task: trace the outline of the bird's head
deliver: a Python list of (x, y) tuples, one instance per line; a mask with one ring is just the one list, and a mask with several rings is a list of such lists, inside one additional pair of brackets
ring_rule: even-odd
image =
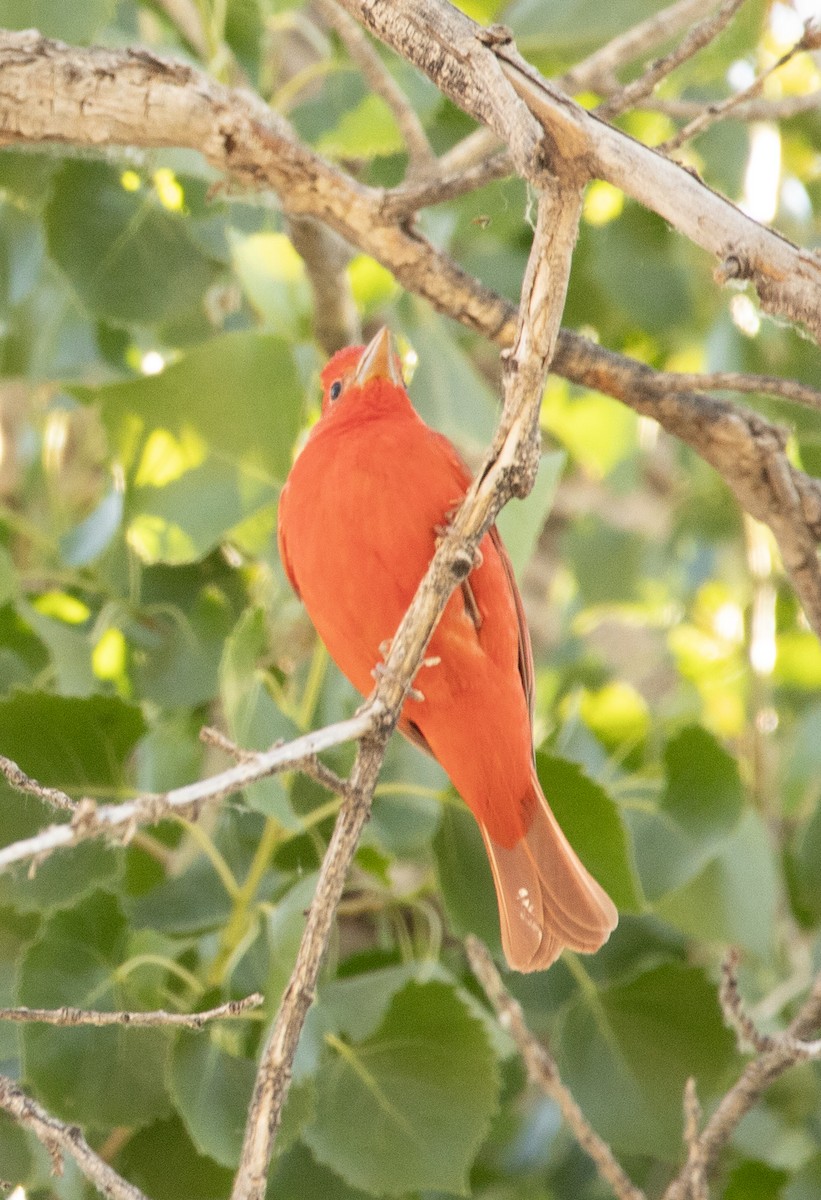
[(389, 330), (383, 326), (367, 346), (351, 346), (338, 351), (331, 359), (321, 373), (323, 393), (322, 407), (323, 415), (331, 408), (352, 388), (361, 388), (372, 380), (382, 380), (404, 389), (404, 383), (400, 361)]

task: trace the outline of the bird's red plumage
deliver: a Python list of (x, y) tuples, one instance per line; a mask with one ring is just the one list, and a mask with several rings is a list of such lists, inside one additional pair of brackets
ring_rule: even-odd
[[(358, 347), (339, 352), (323, 371), (324, 411), (293, 467), (280, 499), (279, 540), (283, 564), (333, 659), (362, 694), (370, 692), (382, 644), (392, 637), (433, 555), (437, 536), (465, 495), (470, 475), (451, 443), (419, 418), (403, 388), (380, 372), (360, 381), (355, 373), (365, 351)], [(565, 944), (586, 950), (597, 948), (616, 922), (612, 904), (576, 858), (548, 810), (534, 773), (528, 692), (532, 669), (529, 640), (509, 561), (495, 529), (480, 543), (481, 561), (469, 575), (468, 586), (453, 593), (429, 645), (427, 657), (440, 663), (421, 668), (413, 684), (423, 698), (407, 698), (399, 727), (433, 753), (477, 818), (489, 852), (500, 901), (503, 937), (510, 962), (525, 970), (549, 964)], [(555, 930), (546, 929), (543, 871), (529, 844), (535, 839), (551, 846), (553, 879), (547, 883), (548, 906), (556, 910)]]

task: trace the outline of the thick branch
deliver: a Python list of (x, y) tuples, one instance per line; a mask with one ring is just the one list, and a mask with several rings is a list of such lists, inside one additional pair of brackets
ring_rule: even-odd
[[(590, 114), (549, 83), (519, 55), (508, 33), (494, 37), (455, 9), (434, 0), (343, 0), (345, 7), (385, 42), (431, 77), (454, 102), (493, 131), (510, 146), (519, 172), (536, 183), (552, 153), (583, 159), (591, 175), (611, 182), (717, 258), (719, 282), (748, 280), (754, 284), (764, 309), (803, 324), (821, 340), (821, 259), (754, 221), (679, 165)], [(495, 104), (487, 80), (496, 78), (498, 65), (543, 128), (545, 136), (527, 157), (530, 134), (513, 108)]]

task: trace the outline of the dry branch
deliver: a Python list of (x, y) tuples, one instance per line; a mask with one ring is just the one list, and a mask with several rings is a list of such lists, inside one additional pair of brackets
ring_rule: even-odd
[(597, 116), (609, 119), (629, 109), (651, 94), (659, 82), (713, 41), (729, 23), (745, 0), (724, 0), (717, 12), (706, 17), (689, 30), (678, 46), (667, 55), (653, 63), (641, 76), (613, 95), (597, 109)]
[(646, 1200), (644, 1193), (633, 1184), (615, 1158), (611, 1149), (590, 1125), (573, 1097), (561, 1079), (556, 1061), (546, 1046), (533, 1035), (526, 1025), (521, 1007), (505, 988), (500, 975), (486, 947), (472, 935), (466, 939), (466, 948), (471, 967), (496, 1013), (500, 1024), (512, 1038), (523, 1060), (531, 1081), (556, 1103), (565, 1121), (579, 1145), (592, 1159), (602, 1180), (608, 1184), (618, 1200)]
[(117, 1174), (88, 1144), (77, 1126), (67, 1124), (53, 1117), (33, 1099), (27, 1096), (17, 1084), (6, 1076), (0, 1075), (0, 1108), (25, 1128), (30, 1130), (46, 1148), (52, 1160), (54, 1174), (61, 1175), (63, 1168), (63, 1155), (67, 1154), (74, 1159), (81, 1172), (103, 1195), (113, 1200), (148, 1200), (144, 1193)]
[(619, 35), (577, 64), (555, 81), (558, 87), (570, 94), (589, 89), (610, 93), (618, 87), (615, 77), (617, 71), (691, 26), (692, 22), (702, 17), (706, 6), (704, 0), (679, 0)]
[[(291, 742), (254, 755), (221, 773), (162, 794), (145, 795), (118, 805), (98, 806), (88, 801), (71, 822), (51, 826), (31, 837), (0, 849), (0, 871), (14, 864), (32, 859), (39, 861), (56, 850), (93, 837), (112, 836), (127, 840), (137, 827), (156, 823), (165, 818), (198, 812), (204, 803), (224, 798), (243, 789), (253, 782), (279, 772), (298, 769), (303, 762), (336, 745), (366, 737), (380, 718), (372, 707), (365, 706), (356, 716), (300, 737)], [(27, 778), (17, 765), (12, 763), (17, 777)]]
[(99, 1027), (118, 1025), (140, 1028), (179, 1027), (199, 1031), (210, 1021), (244, 1016), (261, 1005), (265, 1001), (261, 994), (255, 993), (240, 1000), (230, 1001), (211, 1009), (193, 1013), (174, 1013), (161, 1010), (145, 1011), (92, 1011), (65, 1006), (58, 1009), (45, 1009), (24, 1007), (10, 1008), (0, 1008), (0, 1019), (23, 1023), (40, 1023), (64, 1027), (73, 1027), (83, 1025)]
[(706, 1181), (715, 1170), (719, 1154), (728, 1144), (739, 1123), (771, 1085), (785, 1072), (801, 1062), (821, 1057), (821, 1041), (813, 1043), (807, 1040), (809, 1034), (821, 1027), (821, 975), (817, 978), (811, 992), (788, 1029), (782, 1034), (764, 1036), (756, 1028), (744, 1009), (737, 983), (737, 953), (730, 951), (723, 965), (720, 997), (725, 1018), (756, 1051), (756, 1056), (745, 1068), (737, 1081), (723, 1097), (697, 1137), (690, 1143), (688, 1159), (681, 1171), (665, 1191), (663, 1200), (690, 1200), (702, 1180)]
[[(821, 258), (758, 224), (675, 162), (636, 141), (585, 110), (549, 83), (518, 54), (509, 32), (484, 30), (458, 11), (433, 0), (344, 0), (345, 7), (386, 43), (428, 75), (456, 104), (488, 127), (509, 146), (518, 172), (537, 184), (545, 165), (555, 153), (565, 160), (581, 159), (592, 177), (605, 178), (717, 258), (719, 282), (750, 281), (756, 289), (764, 309), (806, 326), (817, 340), (821, 339)], [(500, 68), (544, 131), (527, 158), (532, 135), (519, 110), (495, 101), (492, 90)]]

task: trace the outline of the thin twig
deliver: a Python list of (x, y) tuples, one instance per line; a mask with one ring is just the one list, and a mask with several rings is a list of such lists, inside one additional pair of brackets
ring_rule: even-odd
[(32, 795), (54, 808), (75, 813), (79, 803), (73, 800), (64, 792), (60, 789), (43, 785), (24, 773), (18, 765), (7, 757), (0, 755), (0, 772), (15, 790), (25, 794)]
[[(757, 121), (782, 121), (821, 107), (821, 89), (804, 94), (798, 94), (773, 98), (751, 99), (732, 107), (723, 114), (723, 119), (748, 122)], [(650, 111), (660, 112), (673, 118), (686, 120), (700, 117), (703, 113), (711, 111), (719, 101), (708, 103), (678, 98), (666, 98), (652, 97), (639, 106)]]
[(689, 27), (693, 21), (704, 15), (705, 0), (678, 0), (611, 40), (555, 80), (556, 86), (571, 94), (592, 88), (609, 94), (619, 87), (615, 77), (617, 71)]
[(390, 109), (400, 130), (407, 149), (410, 163), (409, 174), (418, 178), (436, 172), (436, 158), (418, 115), (366, 36), (360, 25), (332, 0), (314, 0), (314, 4), (324, 19), (337, 33), (368, 84), (374, 93), (382, 98)]
[(691, 1182), (690, 1200), (709, 1200), (707, 1187), (699, 1141), (699, 1133), (702, 1117), (701, 1107), (698, 1098), (695, 1079), (690, 1076), (686, 1082), (684, 1094), (684, 1139), (688, 1152), (687, 1166), (689, 1170)]
[(261, 994), (255, 993), (243, 999), (230, 1001), (211, 1009), (195, 1013), (173, 1013), (160, 1010), (146, 1011), (120, 1011), (114, 1012), (85, 1010), (66, 1006), (58, 1009), (44, 1009), (24, 1007), (10, 1008), (0, 1008), (0, 1019), (23, 1023), (41, 1023), (65, 1027), (85, 1025), (100, 1027), (118, 1025), (140, 1028), (150, 1028), (171, 1026), (200, 1030), (210, 1021), (244, 1016), (251, 1010), (259, 1008), (265, 1000)]
[(821, 411), (821, 391), (796, 381), (777, 377), (733, 372), (691, 373), (659, 372), (656, 377), (660, 386), (670, 391), (677, 392), (726, 390), (747, 393), (767, 394)]
[(725, 1019), (736, 1031), (739, 1041), (739, 1047), (743, 1052), (751, 1049), (758, 1054), (764, 1054), (774, 1050), (781, 1050), (795, 1055), (797, 1061), (821, 1058), (821, 1040), (808, 1041), (789, 1032), (773, 1034), (765, 1034), (760, 1031), (747, 1011), (740, 992), (737, 973), (741, 954), (733, 947), (726, 955), (722, 965), (722, 977), (719, 997)]
[[(348, 789), (348, 782), (337, 774), (313, 754), (295, 761), (289, 769), (305, 774), (330, 791), (342, 797)], [(239, 762), (251, 762), (258, 758), (260, 752), (247, 750), (240, 747), (220, 731), (212, 727), (205, 726), (200, 731), (200, 740), (225, 752)], [(280, 742), (277, 746), (285, 745)]]
[(0, 1075), (0, 1107), (20, 1124), (31, 1131), (47, 1150), (52, 1160), (54, 1174), (61, 1175), (63, 1170), (63, 1155), (67, 1154), (74, 1159), (79, 1169), (92, 1184), (110, 1200), (148, 1200), (144, 1193), (117, 1174), (86, 1142), (79, 1128), (56, 1119), (34, 1100), (25, 1094), (17, 1084), (6, 1076)]
[(251, 783), (276, 773), (297, 769), (300, 764), (326, 749), (367, 736), (378, 717), (372, 707), (364, 706), (356, 716), (300, 737), (285, 745), (275, 747), (214, 776), (158, 795), (145, 795), (118, 805), (98, 806), (88, 801), (85, 810), (76, 812), (73, 822), (48, 827), (32, 837), (0, 849), (0, 871), (16, 863), (33, 859), (40, 861), (58, 848), (69, 846), (92, 837), (113, 835), (127, 838), (138, 826), (154, 824), (166, 817), (198, 811), (204, 803), (221, 799), (245, 788)]
[(655, 147), (659, 152), (668, 154), (677, 149), (685, 143), (727, 117), (732, 111), (758, 96), (769, 79), (799, 52), (817, 50), (821, 44), (821, 29), (807, 21), (802, 37), (769, 68), (765, 71), (746, 88), (720, 102), (710, 105), (669, 139)]
[(656, 61), (638, 78), (610, 97), (596, 109), (597, 116), (608, 120), (634, 106), (653, 91), (660, 81), (714, 40), (729, 23), (745, 0), (724, 0), (717, 12), (702, 20), (687, 34), (673, 51)]
[(513, 166), (508, 152), (499, 151), (470, 167), (416, 183), (411, 182), (385, 192), (382, 208), (385, 216), (390, 219), (402, 219), (424, 207), (440, 204), (484, 187), (492, 182), (509, 177), (513, 172)]
[(738, 953), (730, 951), (723, 964), (720, 998), (725, 1017), (748, 1044), (759, 1048), (754, 1059), (748, 1063), (738, 1079), (722, 1098), (691, 1147), (687, 1162), (665, 1191), (663, 1200), (691, 1200), (695, 1181), (700, 1177), (707, 1181), (716, 1168), (719, 1155), (728, 1144), (739, 1123), (771, 1085), (785, 1072), (800, 1063), (821, 1058), (821, 1040), (811, 1043), (806, 1037), (821, 1026), (821, 974), (816, 980), (809, 996), (784, 1034), (764, 1035), (757, 1030), (744, 1009), (737, 983)]
[(291, 978), (271, 1033), (262, 1053), (248, 1119), (240, 1165), (234, 1183), (231, 1200), (263, 1200), (272, 1151), (290, 1081), (294, 1053), (315, 990), (334, 917), (362, 827), (366, 822), (387, 742), (440, 615), (452, 591), (471, 568), (480, 541), (502, 504), (514, 494), (526, 495), (533, 483), (539, 457), (538, 413), (548, 365), (555, 347), (580, 215), (583, 177), (574, 175), (555, 180), (553, 193), (540, 197), (536, 230), (522, 290), (521, 316), (505, 371), (505, 406), (494, 443), (484, 465), (472, 483), (394, 637), (369, 705), (383, 713), (383, 723), (361, 742), (344, 801), (323, 863)]
[(593, 1161), (600, 1177), (612, 1190), (618, 1200), (646, 1200), (644, 1193), (634, 1185), (616, 1159), (611, 1149), (590, 1125), (573, 1097), (561, 1079), (556, 1061), (545, 1045), (534, 1036), (527, 1026), (520, 1005), (508, 992), (487, 949), (476, 937), (469, 935), (466, 941), (466, 948), (471, 967), (498, 1017), (500, 1025), (510, 1034), (524, 1062), (531, 1081), (557, 1104), (565, 1121), (579, 1145)]

